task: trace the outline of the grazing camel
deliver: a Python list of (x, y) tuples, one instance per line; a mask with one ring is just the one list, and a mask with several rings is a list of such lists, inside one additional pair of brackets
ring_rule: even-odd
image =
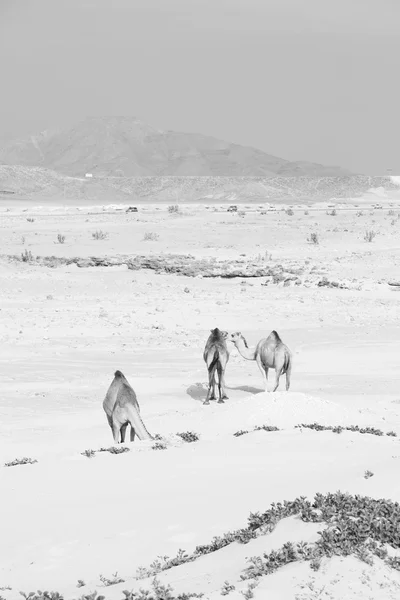
[(282, 341), (278, 334), (275, 330), (270, 333), (268, 337), (260, 340), (255, 348), (249, 348), (243, 335), (239, 332), (231, 334), (230, 339), (235, 345), (241, 355), (248, 360), (255, 360), (263, 376), (265, 388), (267, 392), (268, 368), (274, 368), (276, 380), (273, 390), (275, 392), (278, 387), (281, 374), (286, 374), (286, 392), (290, 387), (290, 380), (292, 365), (292, 355), (290, 350)]
[(225, 371), (229, 358), (229, 354), (226, 341), (228, 337), (229, 333), (216, 328), (211, 331), (204, 350), (203, 358), (207, 366), (209, 382), (207, 396), (203, 404), (208, 406), (210, 399), (215, 400), (216, 373), (218, 373), (218, 382), (219, 398), (218, 403), (223, 403), (228, 397), (225, 391), (225, 381), (224, 377)]
[(103, 402), (103, 408), (106, 414), (108, 422), (111, 428), (115, 443), (125, 443), (126, 429), (129, 423), (131, 427), (130, 436), (130, 442), (134, 441), (136, 433), (139, 440), (154, 439), (147, 430), (140, 416), (140, 408), (134, 391), (121, 371), (117, 370)]

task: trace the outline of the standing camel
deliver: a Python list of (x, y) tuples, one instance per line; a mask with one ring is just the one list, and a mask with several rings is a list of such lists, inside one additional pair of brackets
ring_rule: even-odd
[(211, 331), (204, 350), (203, 358), (207, 366), (209, 382), (207, 396), (203, 404), (208, 406), (210, 399), (215, 400), (216, 373), (218, 373), (218, 382), (219, 398), (218, 403), (223, 403), (228, 397), (225, 391), (225, 371), (229, 358), (229, 354), (226, 341), (229, 334), (225, 331), (220, 331), (217, 327)]
[(133, 389), (121, 371), (117, 370), (114, 375), (114, 379), (110, 385), (103, 403), (103, 407), (114, 438), (114, 443), (125, 442), (126, 429), (129, 423), (131, 427), (130, 436), (130, 441), (133, 442), (136, 434), (140, 440), (153, 439), (147, 430), (140, 415), (140, 410), (136, 395)]
[(231, 334), (230, 339), (235, 345), (241, 355), (248, 360), (255, 360), (263, 376), (265, 391), (267, 391), (268, 369), (274, 367), (276, 380), (275, 379), (274, 393), (278, 387), (281, 374), (286, 374), (286, 392), (290, 387), (290, 380), (292, 365), (292, 355), (290, 350), (282, 341), (278, 334), (275, 330), (270, 333), (268, 337), (260, 340), (255, 348), (249, 348), (243, 335), (239, 332)]

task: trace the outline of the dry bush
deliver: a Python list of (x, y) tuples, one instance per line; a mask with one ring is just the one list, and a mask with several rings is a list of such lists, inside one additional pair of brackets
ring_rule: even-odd
[(159, 235), (157, 233), (153, 232), (145, 232), (143, 240), (146, 241), (156, 241), (159, 239)]
[(374, 230), (368, 230), (365, 232), (364, 239), (365, 241), (371, 243), (377, 234)]
[(96, 240), (104, 240), (108, 238), (108, 233), (101, 230), (96, 230), (96, 231), (92, 233), (92, 238)]
[(319, 243), (319, 237), (317, 233), (313, 232), (312, 232), (307, 239), (308, 242), (314, 245), (318, 245)]

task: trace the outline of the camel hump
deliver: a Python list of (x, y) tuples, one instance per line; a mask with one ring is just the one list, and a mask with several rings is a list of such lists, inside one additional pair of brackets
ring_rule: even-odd
[(276, 339), (276, 341), (280, 342), (282, 341), (279, 335), (276, 330), (273, 330), (270, 335)]
[(114, 377), (119, 378), (124, 378), (125, 380), (125, 377), (121, 371), (120, 370), (116, 370), (114, 374)]

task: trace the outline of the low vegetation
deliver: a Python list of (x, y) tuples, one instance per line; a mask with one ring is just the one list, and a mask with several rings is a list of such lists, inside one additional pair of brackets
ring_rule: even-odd
[(200, 440), (199, 435), (194, 432), (188, 431), (186, 432), (177, 433), (177, 435), (185, 442), (190, 443), (195, 442)]
[(374, 230), (367, 230), (364, 235), (364, 239), (365, 241), (370, 243), (373, 241), (377, 234)]
[(109, 234), (106, 232), (101, 231), (103, 230), (96, 230), (96, 231), (92, 233), (92, 238), (96, 240), (103, 240), (107, 239)]
[(25, 249), (23, 253), (21, 253), (21, 261), (24, 262), (31, 262), (35, 259), (34, 258), (31, 251), (26, 249)]
[(57, 240), (59, 244), (64, 244), (65, 242), (66, 236), (61, 234), (58, 234), (57, 236)]
[(312, 232), (307, 239), (308, 243), (310, 243), (314, 245), (319, 245), (319, 237), (317, 233), (313, 232)]
[(30, 457), (23, 457), (25, 458), (18, 459), (14, 459), (13, 461), (5, 463), (4, 466), (6, 467), (10, 467), (20, 465), (30, 464), (34, 464), (38, 462), (36, 459), (28, 458)]
[(145, 232), (143, 240), (146, 241), (157, 241), (159, 238), (159, 234), (158, 234), (154, 232)]
[(179, 205), (175, 204), (177, 205), (169, 205), (168, 208), (168, 212), (171, 213), (175, 213), (175, 214), (180, 212)]

